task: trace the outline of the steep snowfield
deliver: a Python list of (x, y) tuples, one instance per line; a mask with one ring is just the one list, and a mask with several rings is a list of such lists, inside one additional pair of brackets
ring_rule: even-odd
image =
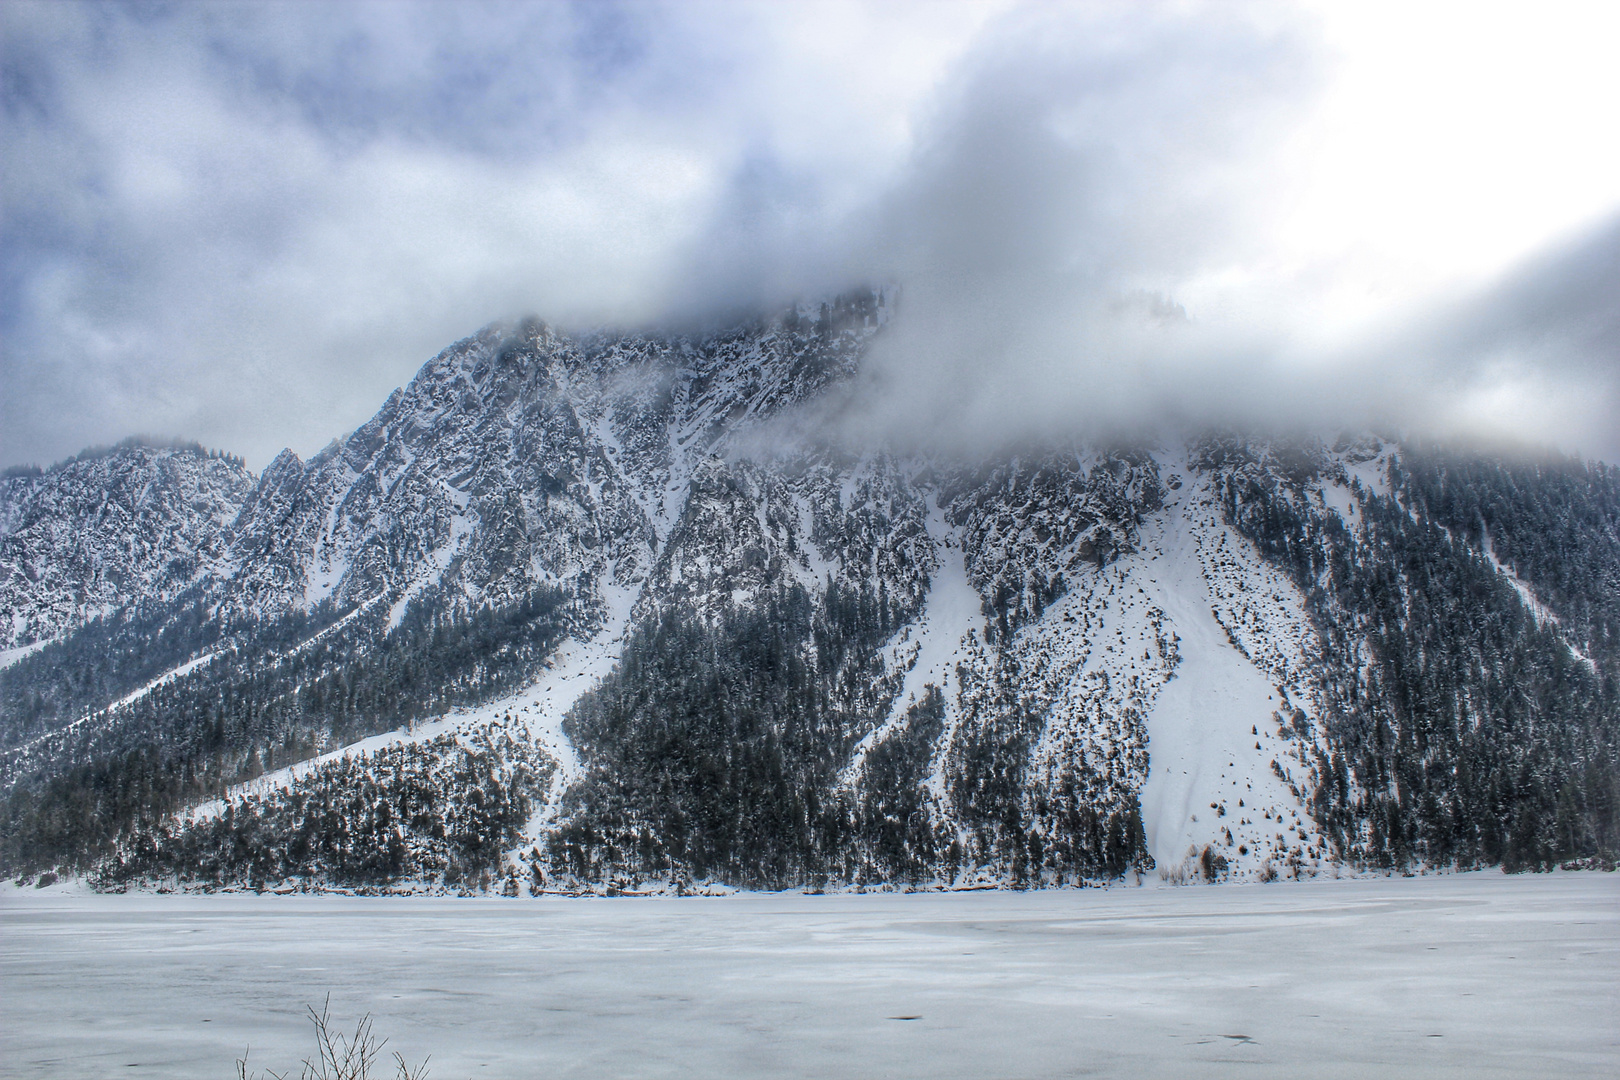
[(1270, 766), (1284, 748), (1271, 713), (1281, 708), (1276, 685), (1238, 649), (1215, 614), (1219, 590), (1237, 595), (1246, 590), (1243, 583), (1214, 587), (1205, 568), (1213, 550), (1240, 543), (1207, 506), (1207, 492), (1201, 484), (1187, 484), (1173, 493), (1144, 539), (1152, 555), (1132, 573), (1166, 613), (1179, 639), (1180, 662), (1173, 679), (1161, 690), (1148, 718), (1150, 770), (1140, 796), (1148, 846), (1162, 874), (1173, 876), (1197, 873), (1198, 857), (1206, 845), (1228, 861), (1235, 877), (1255, 875), (1264, 857), (1275, 856), (1279, 839), (1301, 822), (1310, 824), (1302, 803)]
[(953, 537), (938, 508), (930, 501), (928, 523), (929, 534), (936, 539), (940, 563), (931, 586), (924, 614), (917, 627), (918, 644), (916, 658), (908, 673), (897, 706), (901, 709), (919, 699), (925, 686), (932, 682), (948, 693), (951, 688), (954, 663), (961, 654), (961, 644), (969, 633), (982, 628), (981, 598), (969, 583), (965, 572), (960, 537)]
[(529, 839), (537, 840), (544, 825), (554, 818), (563, 791), (580, 773), (579, 757), (561, 727), (565, 716), (579, 698), (600, 683), (619, 661), (636, 595), (631, 589), (609, 585), (603, 589), (610, 613), (600, 631), (588, 640), (571, 639), (559, 649), (543, 676), (532, 686), (508, 702), (503, 714), (510, 714), (533, 741), (539, 744), (558, 765), (545, 806), (539, 809), (527, 832)]

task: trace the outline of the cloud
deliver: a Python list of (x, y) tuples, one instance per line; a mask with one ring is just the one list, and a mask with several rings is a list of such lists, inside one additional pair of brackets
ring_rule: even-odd
[[(1499, 238), (1496, 264), (1479, 257), (1491, 241), (1475, 240), (1469, 275), (1456, 272), (1455, 253), (1440, 245), (1422, 272), (1409, 248), (1290, 249), (1285, 235), (1320, 197), (1321, 180), (1297, 152), (1337, 88), (1318, 22), (1289, 9), (1223, 6), (1160, 8), (1024, 9), (986, 32), (949, 85), (908, 171), (860, 224), (871, 239), (855, 259), (902, 285), (901, 316), (879, 346), (872, 377), (839, 418), (855, 435), (910, 438), (969, 452), (1077, 432), (1106, 438), (1172, 434), (1209, 425), (1234, 425), (1278, 433), (1372, 427), (1418, 436), (1530, 443), (1620, 461), (1619, 231), (1613, 217), (1541, 244), (1531, 255)], [(1564, 224), (1568, 206), (1515, 206), (1496, 216)], [(1399, 290), (1376, 303), (1345, 304), (1347, 293)], [(1377, 205), (1339, 205), (1338, 213), (1371, 214)], [(1472, 227), (1488, 233), (1496, 217), (1482, 217)]]
[(863, 258), (902, 285), (902, 316), (879, 351), (880, 377), (894, 390), (878, 400), (875, 421), (886, 429), (949, 430), (957, 444), (1075, 428), (1118, 432), (1189, 411), (1195, 399), (1229, 411), (1242, 396), (1218, 392), (1223, 382), (1254, 389), (1235, 369), (1258, 344), (1247, 326), (1241, 336), (1212, 332), (1190, 320), (1175, 295), (1182, 286), (1245, 257), (1245, 239), (1276, 189), (1269, 152), (1315, 90), (1310, 42), (1294, 24), (1220, 6), (1187, 12), (1109, 7), (1082, 21), (1066, 10), (1036, 7), (1005, 21), (965, 65), (921, 142), (911, 171), (878, 205)]
[[(565, 325), (700, 318), (867, 282), (899, 283), (902, 306), (844, 423), (904, 436), (943, 431), (965, 446), (1073, 430), (1109, 433), (1217, 420), (1302, 426), (1379, 421), (1447, 432), (1497, 431), (1617, 455), (1614, 427), (1613, 229), (1511, 272), (1509, 259), (1571, 224), (1569, 206), (1604, 208), (1604, 150), (1559, 159), (1557, 142), (1533, 141), (1540, 169), (1514, 173), (1511, 237), (1468, 247), (1466, 281), (1435, 239), (1431, 269), (1399, 241), (1444, 187), (1434, 158), (1407, 204), (1391, 208), (1335, 181), (1404, 107), (1357, 115), (1379, 73), (1419, 70), (1422, 49), (1390, 59), (1384, 39), (1326, 6), (828, 2), (819, 4), (546, 4), (142, 5), (8, 4), (0, 21), (6, 108), (0, 119), (0, 461), (48, 461), (134, 431), (191, 436), (264, 462), (285, 444), (307, 454), (358, 423), (438, 349), (489, 321), (533, 312)], [(1602, 86), (1565, 73), (1550, 83), (1603, 109)], [(1534, 203), (1536, 178), (1573, 174), (1587, 177)], [(1463, 204), (1489, 205), (1491, 172), (1482, 171)], [(1529, 109), (1496, 125), (1504, 137), (1536, 126)], [(1474, 235), (1455, 214), (1434, 237)], [(1388, 169), (1363, 187), (1391, 198)]]
[[(784, 36), (811, 14), (729, 6), (572, 4), (90, 5), (13, 3), (4, 12), (3, 298), (0, 302), (0, 459), (49, 460), (132, 430), (182, 434), (235, 450), (260, 465), (287, 443), (306, 454), (358, 423), (438, 349), (494, 319), (536, 312), (561, 323), (643, 322), (671, 309), (697, 249), (753, 174), (760, 206), (784, 205), (772, 185), (818, 192), (815, 214), (846, 205), (904, 155), (894, 136), (934, 66), (928, 56), (954, 48), (949, 8), (926, 15), (931, 29), (867, 86), (889, 89), (893, 104), (873, 109), (828, 57), (857, 53), (874, 62), (891, 18), (856, 5), (823, 9), (816, 33), (857, 37), (806, 51)], [(718, 280), (704, 290), (704, 304), (726, 286)], [(966, 8), (964, 26), (984, 16)]]
[(295, 5), (275, 8), (185, 8), (147, 20), (141, 8), (8, 8), (7, 82), (27, 88), (6, 118), (5, 456), (57, 456), (120, 427), (172, 428), (264, 461), (287, 441), (307, 452), (358, 421), (432, 352), (498, 314), (541, 307), (567, 314), (626, 310), (650, 287), (712, 181), (713, 158), (633, 107), (661, 77), (654, 64), (616, 68), (617, 30), (551, 6), (520, 9), (525, 25), (482, 26), (471, 8), (403, 8), (357, 9)]
[(1377, 407), (1410, 427), (1438, 434), (1557, 445), (1567, 451), (1620, 463), (1620, 304), (1620, 215), (1520, 264), (1479, 290), (1450, 303), (1437, 306), (1364, 348), (1368, 369), (1382, 375), (1389, 390)]

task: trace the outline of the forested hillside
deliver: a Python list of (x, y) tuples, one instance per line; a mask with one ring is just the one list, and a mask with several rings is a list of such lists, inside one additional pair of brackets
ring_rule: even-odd
[(1620, 833), (1620, 471), (1601, 464), (1408, 443), (1363, 432), (1326, 441), (1202, 433), (1153, 446), (1050, 442), (982, 461), (897, 445), (830, 445), (813, 422), (852, 391), (893, 296), (866, 292), (703, 333), (566, 334), (536, 321), (489, 328), (436, 356), (367, 423), (305, 462), (286, 452), (256, 478), (235, 458), (196, 447), (135, 442), (5, 478), (0, 503), (0, 627), (9, 635), (0, 673), (0, 862), (11, 875), (80, 870), (109, 888), (141, 885), (539, 890), (1073, 884), (1159, 873), (1174, 880), (1263, 880), (1321, 872), (1613, 860)]
[(1572, 856), (1613, 851), (1620, 836), (1620, 691), (1614, 661), (1616, 581), (1620, 581), (1620, 470), (1568, 461), (1523, 465), (1464, 458), (1427, 446), (1387, 456), (1385, 492), (1358, 487), (1357, 513), (1348, 520), (1310, 499), (1309, 484), (1332, 465), (1320, 456), (1283, 457), (1270, 448), (1231, 440), (1207, 446), (1205, 460), (1221, 478), (1227, 516), (1266, 554), (1288, 568), (1305, 593), (1325, 647), (1320, 682), (1326, 708), (1325, 743), (1312, 809), (1347, 859), (1381, 866), (1479, 864), (1542, 868)]

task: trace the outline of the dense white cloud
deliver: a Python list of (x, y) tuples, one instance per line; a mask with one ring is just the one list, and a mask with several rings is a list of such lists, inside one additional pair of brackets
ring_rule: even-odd
[(859, 419), (888, 431), (950, 430), (989, 439), (1074, 425), (1127, 426), (1174, 417), (1317, 425), (1375, 419), (1416, 428), (1507, 434), (1618, 458), (1613, 210), (1620, 205), (1620, 149), (1596, 133), (1619, 127), (1620, 81), (1599, 48), (1604, 7), (1396, 9), (1223, 4), (186, 5), (170, 8), (11, 3), (0, 10), (5, 85), (0, 322), (0, 461), (50, 460), (133, 431), (187, 435), (264, 461), (285, 443), (304, 453), (363, 420), (434, 351), (491, 319), (533, 312), (562, 323), (636, 322), (766, 303), (864, 280), (900, 283), (903, 309), (860, 403)]

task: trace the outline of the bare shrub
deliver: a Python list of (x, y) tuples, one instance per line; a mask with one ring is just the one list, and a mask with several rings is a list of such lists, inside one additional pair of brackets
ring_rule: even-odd
[[(329, 996), (318, 1014), (311, 1005), (306, 1007), (316, 1033), (317, 1058), (303, 1060), (298, 1080), (373, 1080), (373, 1071), (388, 1039), (375, 1037), (371, 1015), (367, 1014), (358, 1021), (352, 1035), (346, 1035), (335, 1026), (329, 1012)], [(393, 1056), (396, 1080), (426, 1080), (428, 1058), (413, 1069), (397, 1051)], [(246, 1053), (236, 1062), (238, 1080), (260, 1080), (261, 1073), (249, 1073)], [(268, 1071), (264, 1075), (273, 1080), (287, 1080), (289, 1073)]]

